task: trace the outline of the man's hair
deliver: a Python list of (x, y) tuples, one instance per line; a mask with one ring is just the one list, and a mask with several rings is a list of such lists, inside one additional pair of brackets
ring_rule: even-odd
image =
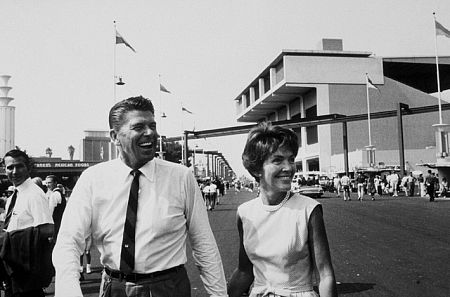
[(56, 175), (49, 175), (45, 177), (47, 178), (45, 179), (50, 179), (54, 182), (57, 183), (58, 181), (58, 179)]
[(14, 149), (12, 150), (11, 150), (6, 153), (1, 161), (1, 165), (3, 166), (5, 165), (5, 161), (4, 161), (6, 157), (11, 157), (16, 159), (17, 158), (22, 157), (26, 166), (28, 170), (30, 170), (32, 165), (32, 161), (30, 157), (27, 154), (27, 153), (18, 149)]
[(249, 132), (246, 144), (242, 156), (243, 165), (254, 178), (259, 182), (259, 177), (256, 173), (261, 172), (264, 161), (271, 155), (276, 152), (279, 148), (283, 147), (291, 151), (296, 156), (298, 152), (298, 139), (294, 131), (280, 126), (273, 126), (267, 122), (263, 122)]
[(123, 122), (124, 117), (127, 112), (135, 110), (142, 111), (151, 111), (154, 115), (154, 107), (150, 99), (144, 98), (142, 95), (137, 97), (132, 97), (121, 101), (115, 104), (111, 109), (109, 113), (109, 125), (110, 129), (114, 129), (115, 131), (119, 130)]

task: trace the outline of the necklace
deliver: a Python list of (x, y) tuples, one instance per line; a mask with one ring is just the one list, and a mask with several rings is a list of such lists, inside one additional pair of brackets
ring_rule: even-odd
[[(264, 205), (265, 208), (270, 211), (275, 211), (281, 208), (286, 202), (290, 197), (291, 191), (290, 193), (290, 189), (286, 194), (282, 201), (279, 203), (275, 205)], [(260, 198), (261, 200), (261, 197)]]

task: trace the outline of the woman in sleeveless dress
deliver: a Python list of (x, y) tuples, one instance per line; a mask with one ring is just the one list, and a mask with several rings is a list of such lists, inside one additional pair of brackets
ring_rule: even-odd
[(295, 159), (298, 149), (298, 139), (292, 130), (263, 123), (250, 131), (242, 157), (244, 166), (260, 185), (260, 192), (258, 197), (239, 206), (237, 213), (237, 225), (240, 237), (239, 263), (229, 282), (228, 293), (230, 297), (237, 297), (248, 292), (250, 297), (276, 296), (303, 297), (313, 297), (318, 296), (313, 287), (317, 276), (320, 296), (337, 296), (336, 283), (320, 204), (312, 198), (290, 192), (292, 179), (295, 171)]

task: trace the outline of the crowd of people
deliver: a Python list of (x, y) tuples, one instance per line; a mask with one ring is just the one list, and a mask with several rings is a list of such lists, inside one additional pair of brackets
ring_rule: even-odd
[(401, 179), (397, 172), (392, 171), (388, 174), (382, 176), (377, 174), (365, 174), (361, 172), (357, 173), (356, 178), (352, 181), (348, 175), (336, 176), (333, 179), (333, 184), (334, 190), (338, 197), (343, 193), (344, 201), (351, 200), (351, 192), (355, 189), (357, 193), (357, 199), (361, 201), (364, 199), (364, 195), (369, 195), (373, 201), (376, 196), (387, 195), (398, 197), (400, 193), (404, 193), (404, 196), (414, 197), (412, 196), (429, 197), (430, 201), (434, 201), (435, 197), (447, 198), (449, 189), (447, 180), (444, 176), (440, 182), (436, 174), (429, 169), (425, 178), (422, 173), (416, 176), (411, 172), (405, 175)]
[(207, 210), (211, 211), (215, 209), (216, 206), (220, 204), (220, 197), (224, 196), (229, 188), (229, 182), (217, 177), (211, 180), (210, 178), (203, 180), (199, 180), (197, 181), (201, 190), (202, 194)]

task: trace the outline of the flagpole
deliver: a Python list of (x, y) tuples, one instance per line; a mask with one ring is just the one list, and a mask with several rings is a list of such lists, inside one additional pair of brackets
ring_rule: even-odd
[(185, 155), (184, 150), (185, 152), (184, 135), (184, 126), (183, 122), (184, 117), (183, 104), (181, 99), (180, 97), (180, 102), (181, 120), (181, 128), (182, 150), (182, 164), (186, 166), (187, 162), (186, 164), (184, 157)]
[(371, 137), (371, 133), (370, 116), (370, 108), (369, 95), (368, 78), (368, 73), (366, 73), (366, 96), (367, 102), (368, 120), (368, 130), (369, 142), (369, 146), (372, 146)]
[(163, 120), (162, 113), (162, 104), (161, 87), (161, 76), (162, 75), (158, 74), (159, 82), (159, 91), (160, 115), (160, 137), (159, 139), (160, 149), (159, 151), (160, 159), (163, 159), (162, 142), (162, 118)]
[(438, 48), (437, 50), (437, 38), (436, 23), (436, 19), (435, 12), (433, 12), (434, 22), (435, 34), (435, 48), (436, 64), (437, 84), (438, 92), (438, 96), (439, 116), (439, 124), (443, 124), (442, 117), (441, 98), (440, 80), (439, 71)]
[(113, 65), (114, 71), (113, 81), (114, 91), (114, 103), (117, 101), (116, 96), (116, 48), (117, 44), (116, 41), (117, 31), (116, 26), (116, 22), (115, 20), (113, 21), (114, 25), (114, 61)]

